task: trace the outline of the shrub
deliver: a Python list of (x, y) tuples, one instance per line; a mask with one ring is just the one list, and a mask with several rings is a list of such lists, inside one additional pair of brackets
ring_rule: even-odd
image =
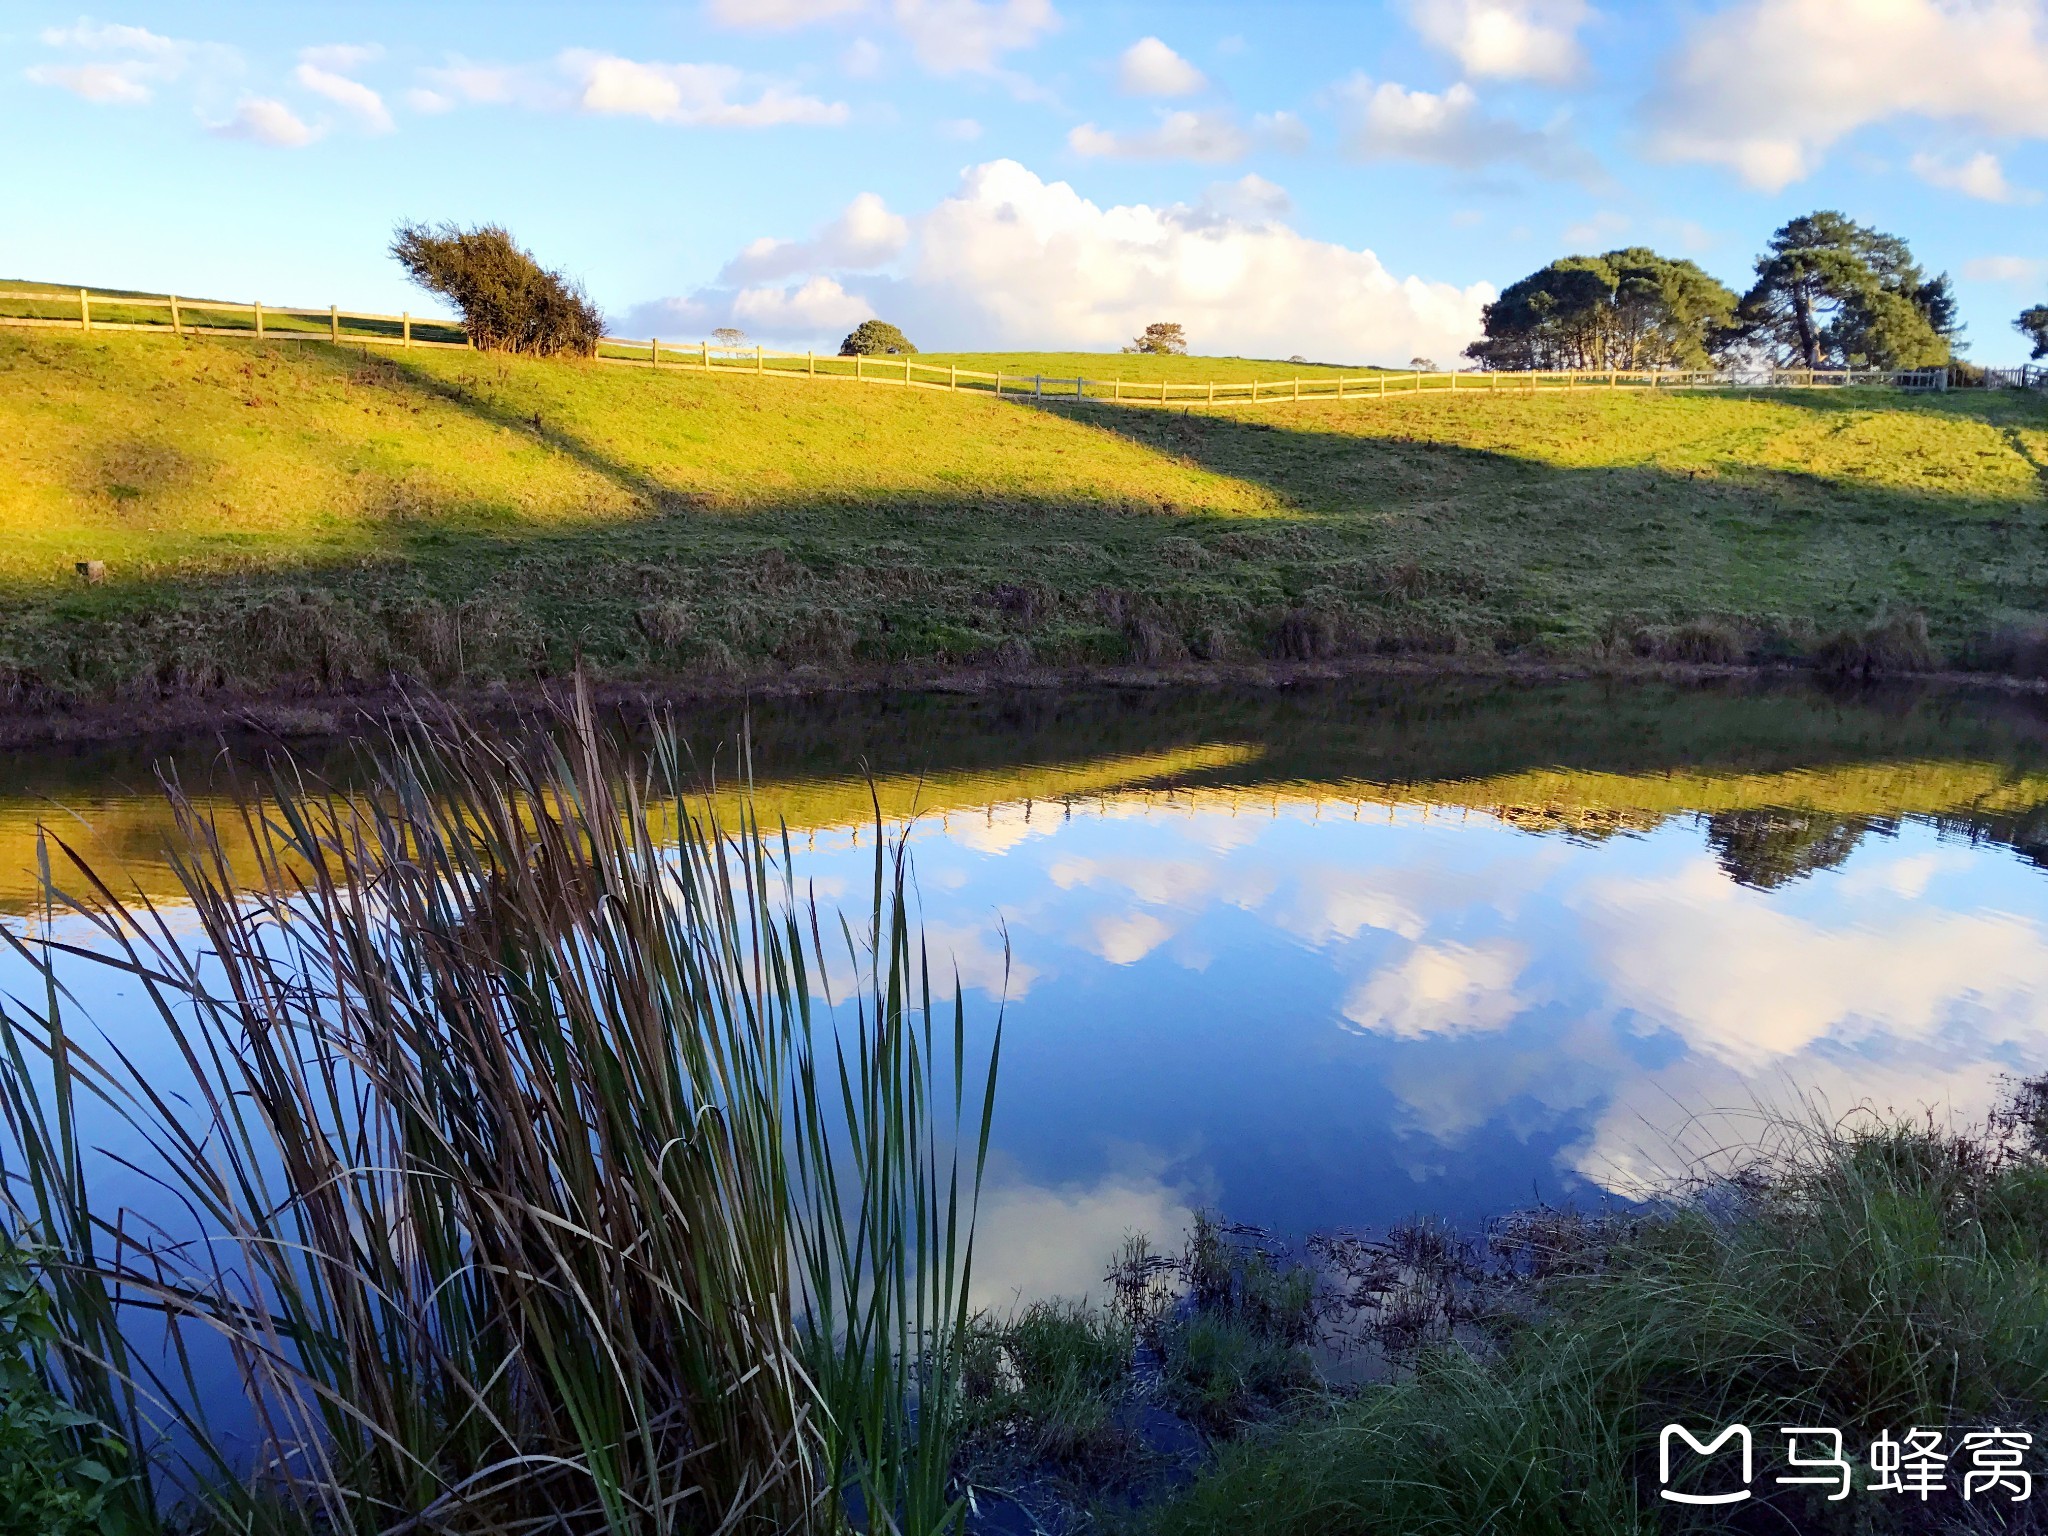
[(128, 1529), (117, 1471), (126, 1449), (105, 1437), (94, 1417), (68, 1407), (49, 1387), (45, 1354), (54, 1337), (45, 1297), (13, 1250), (0, 1238), (0, 1536), (59, 1536)]
[(450, 299), (460, 308), (472, 344), (482, 350), (544, 355), (594, 355), (604, 330), (603, 316), (575, 282), (543, 267), (500, 226), (490, 225), (466, 231), (451, 223), (435, 227), (421, 224), (403, 225), (396, 231), (390, 251), (419, 286)]
[(915, 354), (918, 350), (897, 326), (875, 319), (862, 321), (843, 341), (838, 354), (842, 356), (903, 355)]
[(1186, 355), (1188, 345), (1182, 325), (1178, 323), (1156, 322), (1147, 325), (1143, 333), (1134, 339), (1130, 350), (1145, 354), (1170, 355)]

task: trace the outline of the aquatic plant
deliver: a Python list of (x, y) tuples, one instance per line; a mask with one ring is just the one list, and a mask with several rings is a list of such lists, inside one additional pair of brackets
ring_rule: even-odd
[[(572, 711), (519, 741), (423, 711), (384, 742), (368, 792), (327, 792), (286, 766), (207, 815), (170, 784), (187, 918), (121, 896), (53, 834), (41, 850), (51, 897), (40, 938), (7, 937), (42, 982), (41, 1004), (0, 1009), (6, 1224), (34, 1253), (60, 1382), (73, 1407), (151, 1455), (124, 1496), (147, 1524), (189, 1499), (228, 1529), (663, 1531), (947, 1528), (959, 1515), (946, 1479), (957, 1432), (956, 1377), (1001, 1028), (972, 1042), (959, 993), (936, 1009), (900, 840), (878, 837), (866, 925), (827, 921), (795, 885), (787, 839), (691, 798), (693, 768), (673, 728), (638, 755), (609, 739), (581, 692)], [(90, 1036), (70, 989), (82, 966), (127, 979), (182, 1066), (145, 1066), (134, 1037)], [(206, 1407), (208, 1373), (227, 1365), (251, 1423), (237, 1427)], [(116, 1203), (101, 1186), (127, 1169), (143, 1175), (153, 1208)], [(257, 861), (230, 866), (220, 815)], [(125, 1144), (102, 1152), (86, 1124)]]

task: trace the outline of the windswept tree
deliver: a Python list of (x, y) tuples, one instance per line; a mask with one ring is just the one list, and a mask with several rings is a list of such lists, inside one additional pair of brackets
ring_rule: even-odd
[(746, 342), (747, 336), (743, 329), (727, 326), (715, 329), (712, 333), (712, 341), (721, 348), (729, 350), (738, 348)]
[(1572, 256), (1558, 260), (1513, 284), (1483, 310), (1484, 338), (1466, 347), (1466, 355), (1495, 370), (1597, 370), (1708, 366), (1736, 314), (1737, 296), (1691, 261), (1666, 257), (1648, 248), (1633, 247), (1595, 256)]
[(1155, 322), (1147, 325), (1143, 333), (1134, 339), (1129, 350), (1143, 354), (1170, 355), (1184, 355), (1187, 351), (1188, 343), (1181, 323)]
[(2015, 328), (2032, 341), (2031, 357), (2037, 359), (2048, 356), (2048, 303), (2027, 309), (2014, 322)]
[(452, 223), (437, 226), (413, 224), (398, 227), (390, 250), (416, 284), (455, 302), (472, 344), (480, 349), (539, 355), (594, 355), (604, 330), (603, 316), (576, 282), (543, 267), (502, 226), (488, 225), (466, 230)]
[(841, 356), (905, 355), (915, 354), (918, 350), (898, 327), (878, 319), (870, 319), (862, 322), (843, 340), (839, 352)]
[(1778, 364), (1811, 368), (1865, 366), (1903, 368), (1942, 365), (1953, 359), (1958, 331), (1955, 301), (1946, 274), (1929, 278), (1915, 262), (1904, 240), (1858, 224), (1838, 212), (1821, 211), (1792, 220), (1777, 231), (1756, 264), (1757, 280), (1742, 302), (1738, 325), (1744, 341)]

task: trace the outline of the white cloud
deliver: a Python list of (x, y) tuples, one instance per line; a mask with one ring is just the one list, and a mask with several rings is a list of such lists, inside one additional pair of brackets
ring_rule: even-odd
[(428, 114), (441, 114), (453, 111), (457, 103), (451, 96), (431, 89), (417, 87), (407, 90), (405, 97), (408, 106), (415, 111)]
[(1455, 57), (1466, 74), (1476, 78), (1525, 78), (1556, 84), (1569, 82), (1580, 74), (1585, 64), (1575, 33), (1593, 14), (1585, 0), (1410, 0), (1409, 15), (1417, 33), (1429, 44)]
[(1704, 1055), (1752, 1073), (1830, 1040), (1850, 1043), (1869, 1038), (1934, 1043), (1947, 1031), (1964, 1030), (1977, 1039), (2017, 1043), (2048, 1035), (2048, 1003), (2037, 983), (2048, 970), (2048, 935), (2032, 922), (1998, 913), (1931, 912), (1916, 903), (1870, 909), (1853, 925), (1828, 927), (1794, 916), (1769, 898), (1738, 886), (1712, 861), (1699, 858), (1674, 875), (1652, 880), (1617, 880), (1586, 889), (1586, 938), (1614, 999), (1647, 1027), (1671, 1029)]
[(130, 64), (91, 64), (74, 66), (42, 65), (31, 67), (25, 75), (33, 83), (56, 86), (97, 104), (138, 105), (150, 102), (153, 93), (138, 70)]
[(1146, 1233), (1157, 1248), (1171, 1252), (1191, 1225), (1201, 1194), (1167, 1181), (1161, 1157), (1136, 1149), (1122, 1159), (1130, 1165), (1089, 1182), (1049, 1186), (1029, 1183), (1009, 1161), (994, 1158), (976, 1225), (973, 1306), (993, 1308), (1059, 1296), (1076, 1297), (1101, 1290), (1104, 1267), (1127, 1234)]
[(996, 71), (1004, 53), (1029, 48), (1060, 26), (1060, 18), (1049, 0), (893, 0), (892, 14), (920, 62), (927, 69), (940, 74)]
[[(1015, 161), (997, 160), (968, 169), (956, 191), (927, 212), (909, 217), (911, 242), (892, 274), (843, 279), (841, 292), (866, 302), (925, 345), (1115, 349), (1164, 312), (1184, 324), (1199, 351), (1225, 354), (1403, 360), (1416, 352), (1453, 353), (1478, 334), (1479, 308), (1495, 294), (1485, 283), (1466, 287), (1391, 274), (1371, 251), (1313, 240), (1263, 214), (1255, 220), (1200, 206), (1096, 205), (1064, 182), (1046, 182)], [(695, 334), (700, 317), (731, 308), (731, 291), (708, 289), (634, 310), (635, 335), (667, 317), (666, 334)], [(1010, 840), (1029, 835), (1020, 815)]]
[(634, 60), (587, 50), (566, 50), (546, 65), (494, 65), (458, 59), (426, 73), (432, 96), (472, 105), (506, 105), (546, 111), (579, 111), (596, 115), (644, 117), (668, 125), (751, 129), (787, 125), (836, 126), (848, 121), (848, 107), (770, 83), (743, 100), (749, 77), (734, 66)]
[(1572, 246), (1586, 248), (1605, 245), (1628, 228), (1631, 221), (1626, 215), (1612, 210), (1599, 210), (1586, 219), (1567, 226), (1563, 232), (1564, 242)]
[(1147, 36), (1134, 43), (1118, 57), (1118, 81), (1120, 89), (1127, 94), (1152, 97), (1170, 97), (1194, 94), (1204, 89), (1208, 83), (1202, 72), (1156, 36)]
[(1834, 144), (1865, 125), (1905, 115), (1964, 124), (1992, 133), (2048, 136), (2048, 6), (2041, 0), (1744, 0), (1699, 22), (1669, 60), (1645, 110), (1654, 128), (1652, 149), (1667, 158), (1725, 165), (1757, 188), (1774, 192), (1813, 173)]
[(840, 69), (849, 77), (865, 79), (875, 77), (881, 72), (884, 62), (883, 50), (871, 40), (864, 37), (855, 39), (840, 55)]
[(733, 28), (776, 31), (793, 29), (860, 13), (866, 8), (865, 0), (706, 0), (705, 10), (709, 18), (717, 24)]
[(1172, 936), (1175, 929), (1155, 914), (1144, 912), (1100, 916), (1092, 923), (1087, 947), (1111, 964), (1130, 965), (1143, 958)]
[(856, 196), (842, 213), (807, 241), (778, 241), (764, 237), (751, 243), (720, 272), (718, 283), (738, 285), (768, 281), (820, 270), (873, 270), (901, 255), (909, 240), (909, 222), (891, 211), (877, 194), (863, 193)]
[(1410, 90), (1392, 81), (1376, 83), (1361, 73), (1338, 86), (1337, 97), (1346, 109), (1345, 149), (1355, 157), (1369, 160), (1404, 159), (1474, 171), (1496, 163), (1518, 164), (1546, 176), (1583, 176), (1591, 169), (1586, 155), (1558, 128), (1537, 131), (1486, 113), (1472, 87), (1460, 81), (1441, 93)]
[(341, 72), (351, 71), (381, 58), (384, 51), (380, 45), (331, 44), (302, 48), (299, 53), (300, 61), (320, 69)]
[(286, 148), (304, 147), (319, 137), (319, 132), (305, 123), (282, 102), (272, 98), (246, 97), (239, 104), (230, 120), (209, 129), (217, 136)]
[(2032, 258), (2013, 255), (1994, 255), (1967, 260), (1962, 267), (1962, 274), (1968, 280), (2016, 284), (2032, 284), (2048, 274), (2048, 258)]
[(1909, 168), (1915, 176), (1931, 185), (1986, 201), (2009, 204), (2038, 202), (2041, 194), (2033, 190), (2014, 187), (2008, 182), (2001, 161), (1992, 152), (1982, 151), (1956, 164), (1927, 153), (1914, 154), (1909, 162)]
[(375, 133), (390, 133), (396, 126), (380, 94), (368, 85), (308, 62), (301, 62), (293, 76), (302, 87), (337, 104), (355, 116), (366, 130)]
[(1175, 159), (1206, 163), (1225, 163), (1243, 158), (1252, 149), (1252, 136), (1228, 111), (1164, 111), (1152, 130), (1124, 132), (1105, 131), (1088, 122), (1077, 126), (1068, 134), (1068, 146), (1082, 156), (1134, 159)]
[(1472, 946), (1451, 942), (1415, 945), (1398, 963), (1381, 967), (1351, 990), (1342, 1007), (1343, 1017), (1362, 1031), (1405, 1039), (1495, 1031), (1504, 1028), (1528, 1005), (1514, 987), (1528, 959), (1525, 950), (1509, 940), (1490, 940)]
[(59, 87), (97, 104), (140, 105), (152, 100), (155, 86), (185, 76), (197, 62), (221, 72), (238, 63), (236, 52), (223, 46), (167, 37), (136, 26), (99, 23), (82, 19), (71, 27), (42, 29), (37, 38), (46, 47), (67, 52), (110, 56), (79, 64), (40, 64), (25, 70), (25, 77), (34, 83)]

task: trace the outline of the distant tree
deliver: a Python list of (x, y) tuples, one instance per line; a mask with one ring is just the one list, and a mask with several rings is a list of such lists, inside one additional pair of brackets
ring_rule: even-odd
[(2016, 329), (2031, 340), (2033, 348), (2031, 357), (2036, 359), (2048, 356), (2048, 303), (2030, 308), (2022, 313), (2014, 323)]
[(390, 250), (418, 286), (451, 299), (460, 310), (471, 342), (480, 349), (542, 355), (594, 355), (605, 328), (602, 314), (574, 281), (544, 268), (500, 226), (490, 225), (464, 230), (452, 223), (436, 227), (418, 223), (397, 228)]
[(719, 327), (712, 332), (712, 339), (720, 348), (733, 349), (740, 347), (747, 339), (745, 331), (735, 327)]
[(1422, 356), (1412, 356), (1409, 362), (1409, 367), (1414, 370), (1427, 373), (1440, 371), (1436, 362), (1429, 358)]
[(1287, 359), (1290, 363), (1301, 364), (1306, 364), (1307, 360), (1305, 356), (1301, 354), (1293, 354)]
[(842, 342), (839, 355), (844, 356), (896, 355), (915, 354), (918, 350), (897, 327), (877, 319), (870, 319), (860, 323)]
[(1648, 248), (1634, 247), (1598, 255), (1565, 257), (1516, 282), (1482, 310), (1485, 337), (1465, 348), (1465, 355), (1494, 370), (1695, 368), (1707, 366), (1736, 315), (1737, 296), (1691, 261), (1666, 257)]
[(1182, 325), (1178, 323), (1156, 322), (1147, 325), (1143, 333), (1134, 339), (1130, 349), (1138, 353), (1166, 355), (1185, 355), (1188, 345)]
[(1904, 240), (1858, 224), (1838, 212), (1822, 211), (1792, 220), (1776, 232), (1756, 265), (1757, 281), (1741, 303), (1736, 330), (1740, 339), (1777, 363), (1808, 367), (1921, 367), (1950, 362), (1959, 330), (1954, 297), (1945, 274), (1930, 279), (1914, 261)]
[(1803, 811), (1755, 809), (1714, 813), (1708, 820), (1706, 839), (1725, 872), (1739, 884), (1762, 890), (1774, 890), (1845, 862), (1869, 827), (1861, 818), (1841, 818)]

